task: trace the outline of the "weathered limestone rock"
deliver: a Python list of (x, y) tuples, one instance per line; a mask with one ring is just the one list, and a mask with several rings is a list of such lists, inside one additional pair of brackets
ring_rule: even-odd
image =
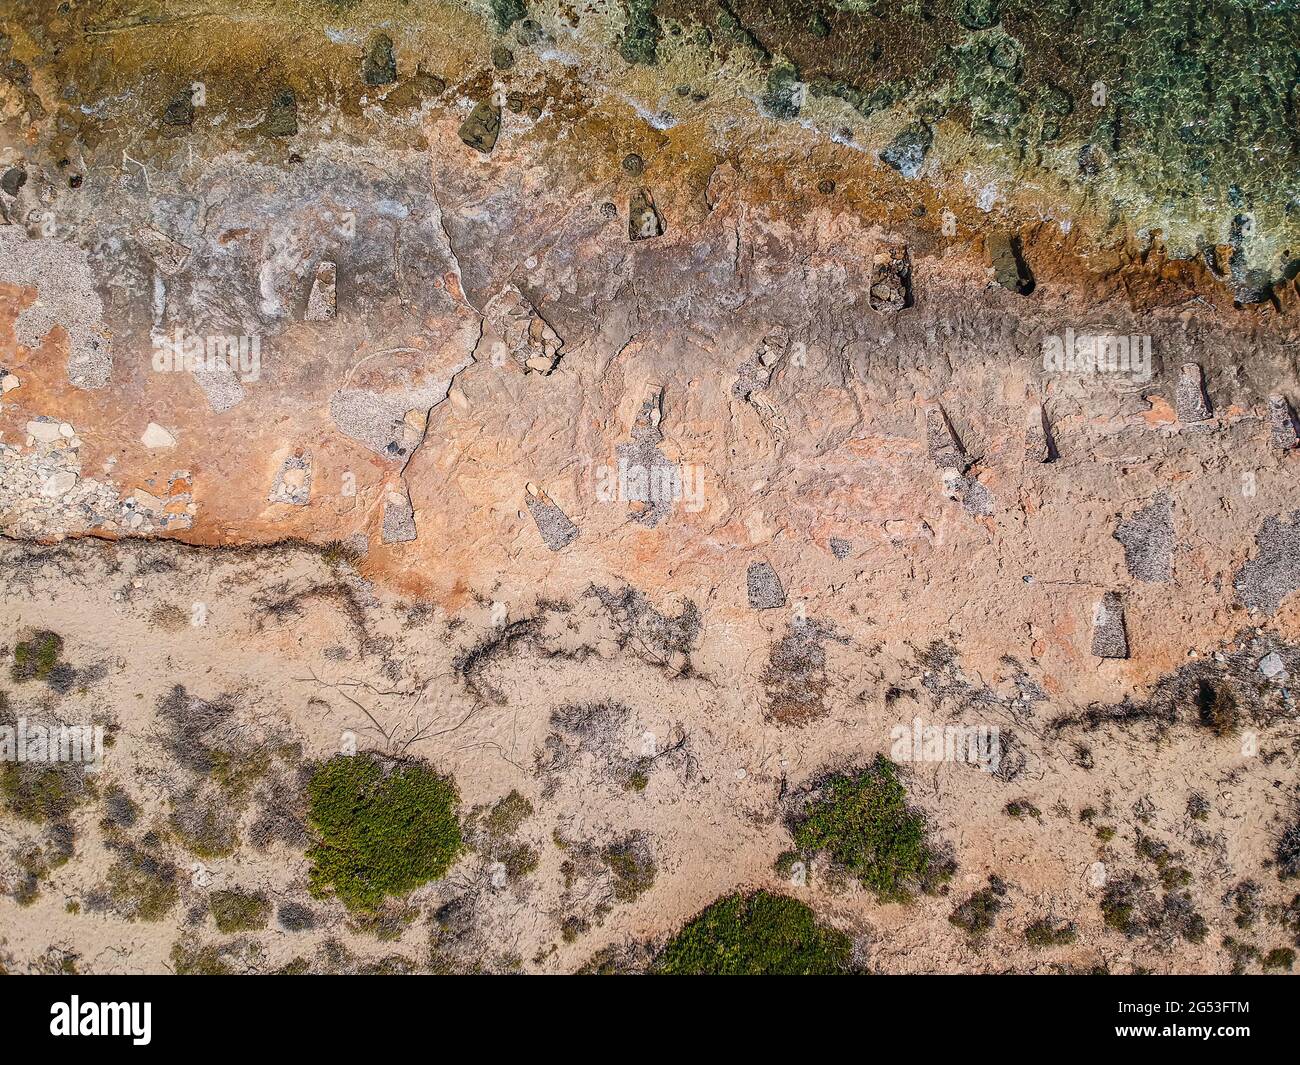
[(1094, 606), (1093, 617), (1092, 652), (1094, 657), (1114, 659), (1126, 659), (1130, 656), (1122, 601), (1116, 593), (1108, 592)]
[(1025, 447), (1025, 459), (1030, 462), (1047, 463), (1053, 460), (1053, 443), (1047, 423), (1045, 412), (1041, 404), (1035, 403), (1030, 406), (1026, 420)]
[(336, 313), (336, 264), (331, 261), (322, 261), (317, 265), (304, 316), (305, 321), (332, 321)]
[(140, 440), (141, 444), (146, 448), (153, 449), (171, 448), (176, 446), (176, 438), (169, 430), (154, 422), (149, 422)]
[(579, 534), (579, 529), (569, 518), (550, 498), (546, 493), (529, 484), (526, 488), (525, 502), (539, 532), (547, 547), (552, 551), (561, 551), (575, 540)]
[(748, 601), (751, 608), (759, 610), (783, 607), (786, 603), (785, 591), (776, 572), (769, 562), (754, 562), (749, 565), (746, 575), (746, 582)]
[(1168, 493), (1161, 491), (1149, 504), (1118, 524), (1113, 537), (1123, 545), (1128, 573), (1140, 582), (1166, 582), (1172, 579), (1172, 564), (1174, 545), (1173, 506)]
[(1194, 423), (1204, 421), (1210, 418), (1211, 414), (1210, 406), (1205, 392), (1201, 367), (1193, 363), (1188, 363), (1181, 366), (1176, 392), (1176, 409), (1179, 421), (1185, 423)]
[(406, 488), (390, 490), (386, 495), (382, 519), (381, 540), (384, 544), (409, 542), (417, 539), (417, 532), (412, 503)]
[(934, 404), (925, 410), (926, 439), (929, 456), (934, 463), (941, 468), (955, 470), (959, 473), (963, 472), (969, 464), (966, 454), (952, 429), (942, 408)]
[(1268, 396), (1269, 418), (1273, 446), (1279, 449), (1287, 450), (1294, 449), (1298, 442), (1298, 434), (1293, 412), (1285, 396), (1278, 394)]

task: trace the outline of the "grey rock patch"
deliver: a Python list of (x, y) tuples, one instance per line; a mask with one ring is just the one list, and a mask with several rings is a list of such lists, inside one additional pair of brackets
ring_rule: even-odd
[(193, 370), (192, 375), (203, 392), (211, 410), (215, 413), (221, 413), (234, 407), (245, 399), (246, 393), (237, 375), (231, 370), (205, 370)]
[(526, 504), (540, 534), (547, 547), (553, 551), (560, 551), (578, 537), (580, 530), (558, 506), (544, 492), (530, 491), (526, 496)]
[(1292, 410), (1286, 398), (1278, 393), (1268, 396), (1269, 418), (1273, 446), (1279, 449), (1287, 450), (1295, 448), (1300, 441)]
[(852, 542), (846, 539), (835, 537), (831, 537), (829, 543), (830, 549), (833, 555), (837, 559), (842, 560), (848, 557), (852, 550)]
[(1127, 659), (1129, 655), (1124, 613), (1122, 603), (1118, 595), (1108, 591), (1094, 606), (1092, 644), (1091, 652), (1094, 657), (1113, 659)]
[(1130, 575), (1138, 580), (1146, 582), (1166, 582), (1172, 579), (1172, 558), (1174, 546), (1174, 533), (1172, 501), (1166, 492), (1160, 491), (1149, 504), (1118, 524), (1113, 537), (1123, 545), (1126, 566)]
[(294, 455), (286, 458), (282, 464), (268, 498), (270, 503), (282, 503), (297, 506), (305, 506), (309, 503), (312, 478), (312, 469), (310, 455)]
[(960, 502), (965, 509), (974, 516), (991, 516), (995, 509), (993, 497), (984, 485), (974, 478), (969, 478), (952, 468), (944, 470), (943, 485), (945, 495), (953, 501)]
[(362, 389), (339, 390), (331, 397), (330, 413), (335, 426), (345, 435), (362, 444), (373, 452), (390, 459), (406, 460), (422, 438), (423, 420), (407, 417), (413, 411), (427, 412), (446, 398), (455, 373), (471, 362), (472, 358), (461, 365), (453, 368), (445, 380), (436, 385), (391, 393), (379, 393)]
[(408, 494), (404, 488), (400, 491), (390, 490), (386, 498), (382, 522), (381, 539), (384, 544), (414, 541), (417, 537), (413, 508)]
[(954, 434), (942, 408), (937, 405), (926, 408), (926, 439), (929, 456), (940, 468), (954, 469), (963, 473), (969, 464), (964, 450)]
[(109, 340), (102, 325), (103, 307), (87, 252), (76, 245), (51, 239), (35, 240), (28, 238), (20, 226), (0, 226), (0, 274), (7, 282), (36, 287), (38, 299), (19, 313), (15, 326), (18, 343), (35, 348), (56, 325), (61, 326), (69, 336), (68, 377), (74, 387), (84, 390), (102, 389), (109, 381), (112, 369), (112, 355)]
[(1256, 535), (1257, 555), (1242, 566), (1234, 578), (1234, 586), (1241, 602), (1249, 609), (1273, 613), (1287, 596), (1300, 587), (1300, 509), (1292, 513), (1289, 524), (1280, 516), (1267, 517)]
[(357, 532), (346, 538), (345, 543), (349, 550), (355, 554), (357, 558), (365, 557), (369, 551), (369, 540), (367, 536), (364, 532)]
[(1272, 651), (1259, 662), (1259, 671), (1270, 680), (1286, 674), (1285, 665), (1280, 655), (1276, 651)]
[(772, 566), (766, 562), (754, 562), (749, 565), (746, 576), (747, 593), (750, 607), (754, 609), (768, 609), (784, 607), (786, 601), (786, 596), (780, 580)]
[(1185, 423), (1194, 423), (1204, 421), (1210, 418), (1211, 414), (1209, 403), (1204, 390), (1203, 374), (1199, 365), (1192, 363), (1186, 363), (1181, 368), (1176, 390), (1175, 405), (1179, 421)]
[(1052, 461), (1054, 450), (1053, 442), (1042, 405), (1035, 403), (1030, 408), (1027, 415), (1025, 441), (1025, 459), (1030, 462), (1047, 463)]
[(681, 470), (666, 458), (658, 446), (664, 438), (659, 426), (662, 416), (662, 391), (656, 389), (642, 404), (630, 432), (630, 441), (616, 446), (620, 477), (631, 512), (630, 519), (651, 528), (670, 515), (676, 503), (682, 496)]
[(337, 273), (336, 264), (331, 261), (322, 261), (317, 265), (304, 316), (304, 321), (332, 321), (336, 314), (336, 279)]
[[(59, 535), (99, 528), (114, 529), (124, 512), (118, 492), (113, 486), (81, 475), (80, 460), (71, 440), (63, 447), (61, 443), (24, 448), (7, 446), (0, 441), (0, 528), (8, 535), (18, 537)], [(60, 422), (49, 422), (57, 432)]]
[(910, 181), (918, 176), (933, 142), (933, 135), (929, 127), (923, 124), (917, 123), (908, 127), (895, 136), (880, 153), (880, 160), (897, 171)]

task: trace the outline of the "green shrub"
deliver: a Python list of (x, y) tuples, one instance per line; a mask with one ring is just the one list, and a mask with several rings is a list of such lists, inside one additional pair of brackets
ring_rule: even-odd
[(1074, 922), (1067, 922), (1059, 925), (1049, 920), (1044, 919), (1033, 922), (1025, 929), (1024, 936), (1029, 945), (1038, 948), (1046, 948), (1073, 944), (1077, 939), (1077, 930)]
[(533, 814), (534, 809), (530, 801), (516, 790), (513, 790), (492, 807), (486, 818), (484, 827), (490, 836), (498, 839), (513, 835), (527, 818)]
[(503, 863), (508, 878), (513, 881), (523, 878), (536, 870), (540, 861), (540, 856), (535, 848), (527, 844), (519, 844), (510, 847), (501, 852), (499, 860)]
[(311, 890), (319, 898), (332, 893), (351, 909), (374, 910), (389, 896), (399, 896), (446, 874), (463, 847), (457, 812), (459, 796), (453, 779), (436, 774), (422, 761), (393, 761), (369, 754), (339, 755), (314, 766), (306, 787), (309, 822), (317, 838), (306, 854), (313, 864), (308, 877)]
[(22, 819), (40, 824), (62, 821), (90, 794), (90, 787), (82, 766), (75, 763), (3, 762), (0, 766), (0, 797), (4, 807)]
[(33, 634), (28, 640), (18, 643), (14, 650), (14, 660), (11, 672), (12, 679), (16, 682), (24, 682), (30, 680), (45, 680), (51, 675), (58, 664), (63, 647), (63, 640), (58, 634), (48, 631), (40, 631)]
[(879, 755), (871, 767), (851, 774), (835, 775), (824, 782), (823, 793), (791, 828), (797, 847), (808, 854), (824, 851), (856, 877), (883, 902), (908, 902), (916, 890), (928, 890), (951, 874), (928, 844), (925, 817), (907, 806), (905, 790), (898, 778), (896, 765)]
[(613, 890), (616, 899), (623, 902), (632, 902), (653, 885), (657, 869), (652, 851), (643, 836), (634, 833), (603, 848), (599, 856), (613, 876)]
[(950, 922), (967, 933), (973, 939), (979, 939), (994, 926), (996, 915), (1003, 907), (1003, 899), (1007, 890), (1005, 883), (995, 875), (989, 877), (989, 885), (973, 894), (958, 906), (949, 917)]
[(219, 945), (215, 944), (201, 945), (183, 944), (179, 942), (172, 947), (171, 957), (176, 975), (232, 975), (235, 971), (226, 960)]
[(115, 910), (128, 921), (158, 922), (165, 918), (180, 898), (177, 870), (166, 858), (134, 845), (126, 845), (121, 848), (106, 877), (107, 890)]
[(734, 894), (719, 899), (687, 923), (667, 945), (654, 963), (654, 972), (673, 975), (817, 975), (838, 974), (850, 971), (851, 941), (844, 933), (819, 924), (812, 910), (798, 900), (760, 890), (746, 895)]
[(234, 889), (214, 891), (210, 896), (209, 905), (219, 931), (226, 934), (259, 930), (266, 927), (270, 916), (271, 906), (269, 899), (264, 893), (247, 893)]
[(1300, 815), (1284, 827), (1276, 842), (1274, 856), (1279, 879), (1285, 881), (1291, 879), (1300, 878)]
[(1290, 971), (1294, 964), (1295, 958), (1295, 951), (1290, 948), (1276, 948), (1271, 950), (1263, 957), (1263, 966), (1266, 970), (1271, 969), (1282, 969)]

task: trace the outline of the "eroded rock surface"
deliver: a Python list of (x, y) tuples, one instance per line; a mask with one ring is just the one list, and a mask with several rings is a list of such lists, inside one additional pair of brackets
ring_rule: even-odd
[[(0, 963), (37, 968), (79, 920), (118, 921), (130, 946), (81, 959), (90, 970), (160, 969), (192, 927), (237, 971), (358, 969), (398, 950), (417, 968), (568, 971), (635, 938), (646, 957), (683, 920), (739, 885), (767, 884), (833, 914), (879, 971), (1160, 965), (1193, 972), (1263, 964), (1221, 946), (1242, 898), (1285, 914), (1277, 841), (1294, 821), (1300, 562), (1296, 479), (1297, 215), (1290, 207), (1295, 128), (1286, 104), (1297, 26), (1274, 4), (1146, 15), (1120, 86), (1105, 47), (1125, 25), (1111, 2), (1004, 16), (995, 3), (839, 5), (797, 24), (759, 3), (570, 10), (543, 3), (380, 9), (241, 4), (191, 20), (151, 2), (133, 13), (41, 2), (0, 18), (0, 524), (13, 712), (86, 717), (116, 706), (112, 811), (82, 804), (1, 856)], [(348, 746), (434, 762), (460, 782), (468, 848), (456, 872), (364, 918), (309, 897), (297, 765)], [(1003, 877), (996, 930), (974, 951), (939, 894), (885, 904), (820, 856), (790, 858), (783, 797), (880, 753), (892, 758), (956, 866), (962, 898)], [(179, 875), (206, 845), (240, 860), (220, 884), (284, 898), (274, 920), (305, 945), (207, 927), (211, 888)], [(200, 719), (229, 741), (215, 764), (260, 767), (234, 801), (226, 773), (177, 761), (172, 729)], [(156, 922), (121, 897), (143, 868), (176, 903)], [(979, 760), (944, 757), (945, 728), (983, 729)], [(1078, 936), (1035, 950), (1023, 927), (1062, 916)], [(45, 631), (59, 635), (65, 669), (35, 677)], [(1189, 870), (1186, 896), (1152, 887), (1170, 865)], [(1222, 61), (1220, 38), (1256, 58), (1254, 75)], [(166, 818), (172, 837), (146, 840), (131, 816)], [(1116, 885), (1144, 880), (1122, 924)], [(1151, 726), (1169, 743), (1129, 742)]]

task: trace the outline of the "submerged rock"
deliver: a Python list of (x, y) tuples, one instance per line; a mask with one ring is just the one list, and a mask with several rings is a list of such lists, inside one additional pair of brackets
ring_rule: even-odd
[(263, 131), (269, 136), (278, 137), (289, 137), (298, 134), (297, 110), (298, 106), (297, 97), (291, 89), (283, 88), (277, 92), (272, 101), (262, 126)]
[(933, 143), (933, 135), (928, 125), (918, 123), (908, 127), (895, 136), (880, 153), (881, 160), (911, 181), (918, 176)]
[(397, 68), (393, 41), (388, 35), (380, 33), (373, 38), (364, 58), (362, 66), (363, 79), (367, 85), (376, 86), (394, 83), (397, 79)]
[(495, 100), (479, 101), (459, 128), (459, 136), (465, 144), (484, 154), (490, 154), (495, 146), (501, 127), (501, 107)]
[(986, 243), (986, 252), (993, 279), (1003, 288), (1021, 295), (1031, 294), (1035, 286), (1032, 274), (1024, 261), (1019, 238), (1013, 234), (999, 231), (988, 236)]

